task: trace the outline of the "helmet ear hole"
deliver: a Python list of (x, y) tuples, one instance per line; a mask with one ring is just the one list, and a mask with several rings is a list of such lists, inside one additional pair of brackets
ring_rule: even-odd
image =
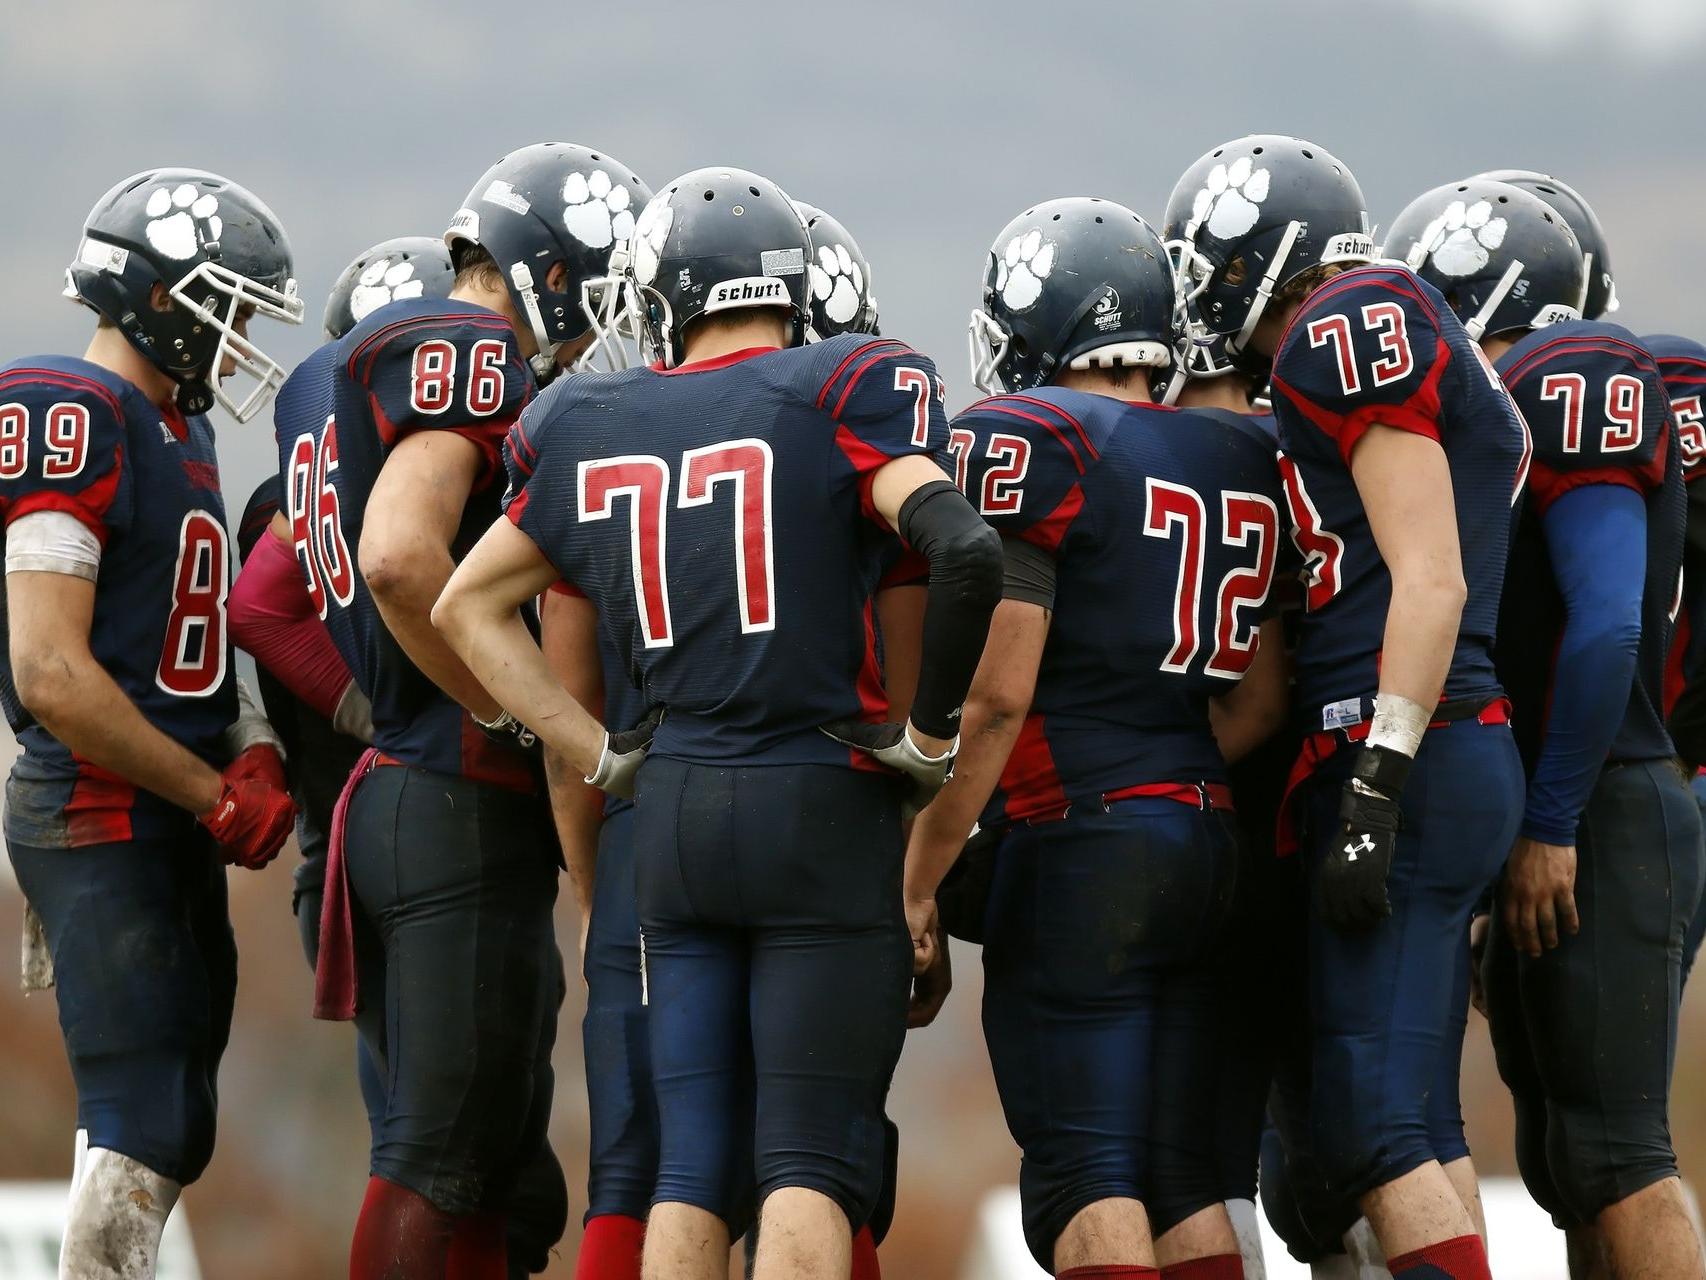
[(1228, 263), (1224, 276), (1224, 281), (1227, 286), (1234, 288), (1240, 288), (1245, 284), (1248, 278), (1247, 266), (1243, 257), (1239, 256)]

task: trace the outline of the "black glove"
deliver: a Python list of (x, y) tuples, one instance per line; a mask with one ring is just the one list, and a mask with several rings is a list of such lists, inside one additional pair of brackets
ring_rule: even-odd
[(474, 716), (474, 722), (484, 736), (495, 743), (512, 748), (517, 748), (536, 756), (543, 752), (539, 740), (533, 732), (506, 710), (500, 710), (499, 716), (491, 721), (483, 721)]
[(647, 755), (656, 730), (664, 715), (664, 708), (660, 705), (653, 707), (642, 722), (634, 728), (615, 733), (606, 733), (605, 743), (596, 771), (583, 780), (610, 795), (625, 799), (633, 799), (637, 774)]
[(910, 817), (926, 806), (949, 780), (957, 751), (958, 739), (941, 757), (933, 758), (924, 755), (912, 740), (903, 723), (870, 723), (848, 720), (820, 726), (820, 730), (832, 739), (854, 749), (865, 752), (880, 763), (902, 774), (910, 783), (909, 793), (903, 804), (903, 813)]
[(1317, 872), (1317, 889), (1322, 915), (1328, 924), (1345, 932), (1371, 929), (1391, 913), (1387, 886), (1400, 819), (1399, 798), (1412, 761), (1401, 753), (1383, 746), (1362, 747), (1341, 795), (1339, 835)]

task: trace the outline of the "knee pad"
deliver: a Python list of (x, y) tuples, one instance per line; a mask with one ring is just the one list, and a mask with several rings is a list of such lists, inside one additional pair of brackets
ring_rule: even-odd
[(506, 1204), (506, 1235), (510, 1260), (525, 1266), (530, 1273), (543, 1272), (548, 1265), (550, 1251), (562, 1238), (568, 1222), (569, 1202), (565, 1176), (559, 1161), (549, 1144), (542, 1142), (532, 1160), (520, 1171)]
[(1262, 1206), (1270, 1224), (1297, 1261), (1313, 1264), (1343, 1252), (1343, 1234), (1354, 1224), (1361, 1211), (1353, 1200), (1334, 1194), (1308, 1152), (1288, 1152), (1276, 1130), (1270, 1128), (1263, 1137), (1259, 1187)]
[(1670, 1139), (1664, 1098), (1652, 1105), (1613, 1116), (1597, 1108), (1552, 1104), (1547, 1111), (1546, 1152), (1551, 1181), (1564, 1212), (1552, 1210), (1556, 1223), (1564, 1228), (1592, 1223), (1603, 1209), (1650, 1185), (1679, 1173)]
[[(1135, 1166), (1120, 1168), (1105, 1158), (1096, 1168), (1070, 1159), (1058, 1165), (1044, 1166), (1027, 1155), (1022, 1161), (1020, 1179), (1022, 1228), (1026, 1243), (1035, 1261), (1052, 1275), (1055, 1243), (1071, 1222), (1085, 1207), (1106, 1199), (1128, 1198), (1140, 1201), (1149, 1209), (1145, 1172)], [(1159, 1235), (1163, 1229), (1151, 1220), (1153, 1233)]]
[(89, 1147), (121, 1152), (183, 1186), (198, 1180), (212, 1158), (216, 1133), (216, 1105), (214, 1092), (199, 1055), (165, 1051), (114, 1055), (72, 1055), (72, 1067), (79, 1094), (79, 1120), (87, 1131)]
[(92, 1144), (83, 1150), (82, 1133), (58, 1274), (66, 1280), (153, 1280), (161, 1236), (167, 1219), (180, 1194), (181, 1184), (151, 1169), (134, 1158)]

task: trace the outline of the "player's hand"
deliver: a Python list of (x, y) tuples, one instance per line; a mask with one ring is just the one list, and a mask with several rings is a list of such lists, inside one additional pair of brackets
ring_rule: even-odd
[(580, 913), (579, 940), (579, 972), (582, 978), (583, 986), (589, 986), (585, 973), (587, 950), (590, 933), (591, 913), (590, 909), (583, 909)]
[(1361, 931), (1373, 928), (1392, 913), (1387, 888), (1399, 822), (1400, 807), (1396, 800), (1369, 787), (1358, 779), (1346, 781), (1341, 797), (1339, 833), (1318, 870), (1316, 888), (1323, 917), (1329, 925), (1343, 931)]
[(848, 720), (820, 726), (820, 730), (834, 740), (868, 755), (907, 778), (911, 784), (902, 812), (909, 816), (925, 808), (951, 777), (958, 746), (957, 737), (938, 755), (930, 756), (915, 740), (910, 726), (896, 723), (870, 723)]
[(264, 779), (233, 774), (237, 766), (235, 762), (222, 776), (223, 787), (219, 800), (211, 810), (198, 816), (198, 820), (213, 836), (224, 861), (253, 870), (262, 868), (275, 858), (290, 835), (296, 810), (288, 792)]
[(939, 920), (935, 900), (933, 896), (920, 898), (907, 897), (904, 902), (907, 925), (913, 948), (913, 973), (921, 976), (934, 962), (941, 938)]
[(1573, 936), (1580, 928), (1574, 897), (1577, 858), (1575, 847), (1548, 844), (1519, 837), (1506, 864), (1501, 897), (1505, 927), (1516, 949), (1534, 959), (1560, 944), (1560, 929)]
[(633, 799), (637, 774), (647, 755), (656, 730), (664, 715), (662, 704), (652, 708), (644, 720), (633, 729), (607, 734), (597, 768), (583, 780), (613, 796), (625, 799)]
[(1470, 974), (1471, 982), (1470, 996), (1472, 1005), (1484, 1018), (1489, 1017), (1486, 1000), (1486, 988), (1482, 968), (1490, 935), (1491, 916), (1487, 914), (1479, 914), (1472, 917), (1469, 938), (1471, 966)]
[(907, 1021), (908, 1029), (915, 1029), (930, 1025), (940, 1012), (952, 988), (951, 958), (946, 937), (938, 920), (931, 931), (934, 959), (925, 969), (915, 974)]
[(506, 710), (501, 710), (495, 719), (488, 721), (473, 717), (475, 724), (489, 740), (511, 748), (518, 747), (525, 752), (534, 753), (543, 750), (538, 737), (528, 727)]
[(265, 744), (258, 744), (248, 748), (239, 754), (226, 769), (223, 775), (227, 780), (235, 778), (252, 778), (266, 783), (282, 791), (288, 791), (288, 784), (282, 759), (275, 747)]

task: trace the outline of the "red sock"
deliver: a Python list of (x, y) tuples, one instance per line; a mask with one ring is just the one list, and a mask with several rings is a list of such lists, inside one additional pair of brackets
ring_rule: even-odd
[(881, 1280), (881, 1271), (876, 1246), (869, 1226), (863, 1226), (852, 1238), (852, 1255), (851, 1280)]
[(445, 1274), (456, 1219), (415, 1192), (376, 1176), (370, 1179), (351, 1246), (350, 1280), (437, 1280)]
[(1161, 1280), (1244, 1280), (1243, 1258), (1240, 1252), (1205, 1256), (1187, 1260), (1161, 1268)]
[(1492, 1280), (1489, 1264), (1482, 1240), (1478, 1235), (1471, 1234), (1438, 1242), (1388, 1260), (1388, 1268), (1395, 1280)]
[(1130, 1265), (1098, 1265), (1072, 1268), (1055, 1273), (1057, 1280), (1160, 1280), (1162, 1273), (1154, 1267)]
[(504, 1216), (498, 1213), (478, 1213), (456, 1217), (444, 1272), (445, 1280), (508, 1280), (509, 1275)]
[(593, 1217), (586, 1224), (575, 1265), (575, 1280), (639, 1280), (645, 1228), (644, 1221), (623, 1215), (606, 1214)]

